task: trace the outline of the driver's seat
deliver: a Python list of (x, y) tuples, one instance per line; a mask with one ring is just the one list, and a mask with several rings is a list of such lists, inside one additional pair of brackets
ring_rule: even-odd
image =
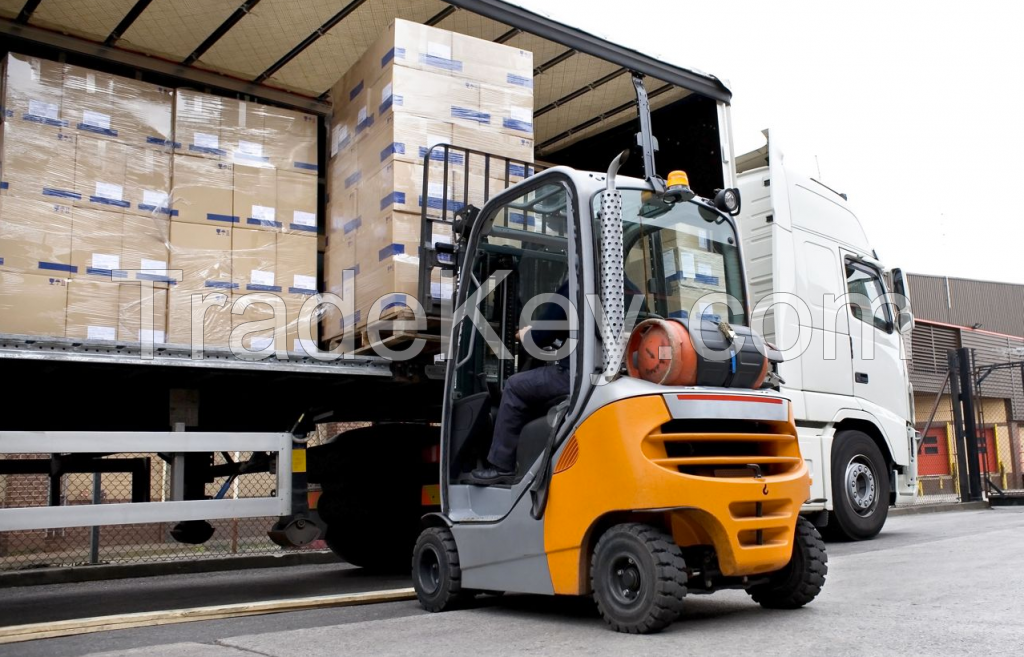
[(543, 415), (527, 423), (521, 431), (516, 453), (516, 471), (515, 480), (518, 481), (522, 479), (530, 468), (546, 449), (556, 416), (558, 407), (568, 400), (569, 395), (562, 395), (553, 399), (547, 404)]

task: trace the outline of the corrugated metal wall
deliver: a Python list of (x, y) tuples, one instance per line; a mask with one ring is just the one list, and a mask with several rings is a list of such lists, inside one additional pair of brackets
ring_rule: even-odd
[[(1024, 355), (1018, 355), (1014, 350), (1024, 348), (1024, 340), (1001, 336), (992, 335), (976, 331), (961, 331), (961, 345), (973, 350), (975, 368), (988, 365), (1024, 362)], [(1021, 378), (1023, 373), (1020, 366), (992, 371), (983, 381), (980, 392), (983, 397), (1011, 399), (1012, 419), (1016, 421), (1024, 421), (1024, 383)]]
[(913, 311), (918, 318), (969, 327), (980, 323), (983, 330), (1024, 337), (1024, 285), (910, 274), (909, 279)]
[(910, 376), (915, 391), (936, 393), (944, 383), (948, 366), (947, 355), (949, 351), (958, 349), (960, 345), (959, 329), (917, 322), (913, 331), (911, 347)]

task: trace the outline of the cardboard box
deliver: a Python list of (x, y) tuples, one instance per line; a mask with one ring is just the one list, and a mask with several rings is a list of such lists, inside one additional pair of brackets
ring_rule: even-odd
[(333, 247), (335, 241), (343, 239), (359, 227), (361, 223), (358, 189), (354, 188), (349, 190), (344, 190), (340, 193), (331, 194), (331, 198), (335, 200), (326, 206), (327, 216), (325, 223), (325, 235), (328, 249)]
[(0, 271), (0, 333), (10, 334), (64, 337), (65, 331), (68, 281), (66, 278), (42, 276), (4, 271)]
[(124, 142), (129, 145), (168, 152), (173, 148), (173, 125), (174, 89), (127, 78), (120, 78), (119, 88), (125, 92), (117, 98), (117, 102), (124, 115), (124, 119), (127, 126)]
[(498, 85), (504, 85), (533, 90), (533, 53), (528, 51), (454, 32), (452, 36), (452, 59), (462, 64), (461, 70), (453, 73), (475, 80)]
[(47, 275), (70, 275), (72, 271), (72, 210), (70, 206), (13, 197), (1, 197), (0, 202), (0, 270)]
[(222, 132), (225, 110), (225, 99), (220, 97), (184, 89), (177, 89), (175, 93), (174, 116), (174, 149), (176, 154), (185, 154), (216, 159), (222, 159), (228, 157), (227, 143)]
[(443, 184), (443, 165), (431, 161), (432, 170), (427, 188), (427, 197), (423, 198), (423, 166), (404, 162), (394, 162), (386, 165), (371, 178), (362, 180), (359, 195), (359, 215), (364, 218), (378, 215), (382, 212), (392, 211), (412, 213), (419, 213), (425, 204), (429, 216), (440, 216), (445, 212), (449, 215), (465, 207), (465, 199), (461, 198), (461, 191), (455, 183), (455, 177), (450, 175), (448, 186)]
[(119, 322), (119, 296), (121, 287), (118, 283), (89, 280), (75, 279), (69, 282), (67, 290), (67, 306), (66, 337), (82, 339), (116, 341)]
[(156, 217), (145, 217), (133, 215), (124, 215), (121, 260), (121, 267), (128, 272), (128, 278), (132, 280), (150, 280), (162, 287), (175, 280), (169, 269), (169, 253), (171, 221)]
[(516, 183), (534, 173), (532, 165), (534, 161), (534, 140), (530, 137), (520, 134), (511, 134), (485, 126), (468, 127), (464, 126), (453, 126), (452, 143), (468, 149), (491, 154), (499, 157), (491, 158), (489, 163), (482, 157), (470, 158), (469, 168), (473, 174), (483, 176), (486, 167), (491, 178), (504, 180), (507, 176), (511, 183)]
[(24, 122), (60, 128), (67, 127), (68, 123), (62, 115), (64, 65), (56, 62), (9, 52), (3, 61), (3, 116), (6, 123), (16, 123)]
[(173, 219), (177, 222), (186, 222), (200, 224), (230, 225), (239, 223), (239, 217), (233, 211), (234, 172), (231, 163), (196, 157), (177, 155), (172, 157), (172, 184), (171, 203)]
[(252, 166), (272, 166), (266, 150), (266, 132), (264, 126), (266, 106), (248, 101), (222, 98), (223, 109), (221, 130), (222, 146), (234, 163)]
[(121, 260), (123, 248), (123, 215), (98, 209), (74, 207), (72, 211), (73, 228), (72, 233), (72, 262), (74, 278), (88, 278), (108, 281), (125, 276)]
[(233, 212), (239, 219), (240, 225), (245, 228), (272, 231), (281, 231), (283, 224), (277, 215), (277, 194), (276, 171), (270, 168), (234, 165)]
[(317, 274), (317, 242), (299, 234), (277, 234), (276, 239), (276, 261), (277, 283), (286, 294), (307, 296), (316, 294), (319, 289)]
[[(394, 66), (385, 70), (377, 81), (368, 89), (370, 97), (366, 106), (374, 124), (392, 112), (406, 114), (471, 126), (487, 122), (487, 117), (481, 113), (480, 85), (474, 81), (451, 77), (439, 73)], [(356, 113), (357, 144), (368, 125), (363, 129), (358, 114), (362, 106), (358, 103), (350, 106), (350, 117), (353, 108)]]
[[(286, 298), (287, 323), (286, 342), (286, 347), (288, 351), (301, 354), (312, 354), (318, 349), (319, 335), (319, 325), (323, 314), (316, 309), (316, 296), (298, 298)], [(308, 327), (309, 335), (305, 334), (304, 327)]]
[(231, 288), (237, 293), (263, 292), (282, 293), (282, 286), (277, 277), (277, 261), (276, 248), (278, 235), (264, 231), (242, 229), (234, 229), (232, 235), (232, 260), (231, 264), (234, 284)]
[(509, 86), (482, 84), (479, 90), (479, 109), (482, 114), (488, 117), (487, 125), (494, 129), (514, 137), (533, 138), (533, 97), (532, 90)]
[[(343, 317), (347, 316), (349, 325), (354, 329), (358, 319), (355, 315), (356, 309), (356, 280), (361, 272), (357, 259), (356, 243), (358, 230), (354, 230), (343, 240), (337, 240), (333, 243), (334, 247), (325, 253), (324, 262), (325, 290), (331, 294), (342, 299), (342, 304), (350, 304), (349, 312), (345, 314), (334, 306), (327, 306), (323, 308), (321, 324), (324, 338), (328, 340), (343, 334), (345, 330), (346, 323)], [(343, 275), (346, 270), (351, 272), (349, 280)]]
[[(418, 294), (419, 263), (399, 257), (393, 257), (382, 262), (376, 267), (366, 270), (361, 269), (355, 280), (356, 309), (358, 316), (356, 326), (361, 328), (376, 317), (383, 319), (400, 315), (409, 310), (411, 296), (414, 300)], [(375, 305), (380, 311), (375, 312)]]
[(9, 122), (3, 126), (0, 162), (0, 172), (2, 179), (0, 194), (61, 203), (72, 203), (78, 196), (74, 189), (75, 173), (76, 138), (74, 134), (46, 126), (41, 126), (28, 122), (17, 123)]
[(375, 216), (361, 227), (359, 233), (359, 249), (360, 264), (371, 269), (393, 256), (404, 256), (408, 258), (418, 258), (418, 251), (421, 232), (421, 215), (394, 211), (388, 211)]
[(63, 87), (63, 114), (70, 128), (78, 132), (80, 136), (88, 135), (96, 138), (116, 141), (125, 139), (125, 132), (129, 127), (125, 113), (119, 111), (117, 97), (127, 95), (127, 90), (121, 87), (120, 82), (124, 78), (74, 65), (66, 65), (64, 70)]
[[(429, 151), (433, 161), (443, 162), (445, 153), (442, 149), (432, 148), (440, 144), (453, 144), (453, 127), (452, 122), (425, 118), (405, 113), (390, 113), (378, 122), (363, 141), (357, 147), (357, 156), (360, 164), (359, 169), (370, 174), (393, 160), (421, 164)], [(456, 151), (449, 151), (449, 159), (456, 165), (461, 165), (464, 157), (463, 153)]]
[(143, 313), (146, 309), (143, 300), (143, 289), (142, 285), (121, 284), (119, 292), (119, 319), (117, 337), (118, 341), (141, 342), (144, 337), (156, 344), (167, 343), (166, 331), (168, 300), (168, 291), (164, 289), (154, 289), (149, 305), (152, 313), (147, 321), (143, 323)]
[(265, 153), (269, 158), (271, 165), (280, 172), (295, 172), (307, 175), (315, 176), (319, 173), (318, 121), (316, 116), (274, 107), (265, 107)]
[(78, 197), (73, 201), (76, 206), (93, 208), (121, 213), (131, 205), (126, 197), (125, 182), (127, 155), (127, 147), (120, 143), (85, 135), (78, 135), (75, 164), (75, 190)]
[[(191, 286), (179, 285), (171, 288), (168, 293), (168, 305), (167, 342), (172, 344), (195, 345), (201, 341), (206, 347), (227, 347), (232, 325), (232, 294), (226, 289), (195, 288)], [(198, 297), (198, 302), (193, 304), (193, 296)]]
[(170, 199), (171, 185), (171, 154), (141, 147), (126, 147), (125, 197), (129, 204), (124, 208), (125, 213), (147, 216), (168, 218), (172, 216)]
[(310, 237), (315, 237), (318, 231), (317, 208), (319, 182), (316, 177), (289, 171), (277, 170), (276, 175), (276, 191), (277, 217), (282, 226), (284, 232)]
[(170, 267), (173, 275), (180, 270), (182, 274), (182, 281), (176, 287), (194, 290), (213, 290), (230, 291), (234, 286), (231, 273), (232, 245), (232, 229), (228, 226), (204, 226), (171, 221), (170, 231)]
[[(251, 302), (242, 313), (232, 313), (232, 330), (230, 343), (233, 349), (239, 346), (247, 351), (259, 352), (269, 348), (276, 350), (286, 350), (287, 322), (287, 310), (284, 302), (278, 295), (268, 295), (269, 304), (258, 301), (261, 295), (248, 295), (247, 299)], [(243, 307), (238, 302), (241, 297), (236, 296), (233, 300), (236, 309)], [(264, 327), (256, 326), (242, 326), (256, 322), (262, 323)]]

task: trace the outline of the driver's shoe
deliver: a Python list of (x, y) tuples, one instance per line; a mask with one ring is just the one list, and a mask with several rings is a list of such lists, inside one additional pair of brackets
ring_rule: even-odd
[(514, 476), (514, 471), (505, 471), (493, 466), (489, 466), (474, 469), (469, 476), (471, 482), (480, 485), (486, 485), (510, 481)]

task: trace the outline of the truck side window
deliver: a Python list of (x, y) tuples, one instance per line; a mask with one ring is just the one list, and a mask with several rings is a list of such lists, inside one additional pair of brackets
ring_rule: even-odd
[(848, 292), (851, 296), (849, 306), (854, 317), (863, 322), (873, 324), (877, 329), (889, 333), (893, 331), (893, 323), (889, 306), (884, 300), (884, 287), (880, 277), (874, 270), (862, 264), (852, 260), (847, 260), (846, 267), (847, 284)]

